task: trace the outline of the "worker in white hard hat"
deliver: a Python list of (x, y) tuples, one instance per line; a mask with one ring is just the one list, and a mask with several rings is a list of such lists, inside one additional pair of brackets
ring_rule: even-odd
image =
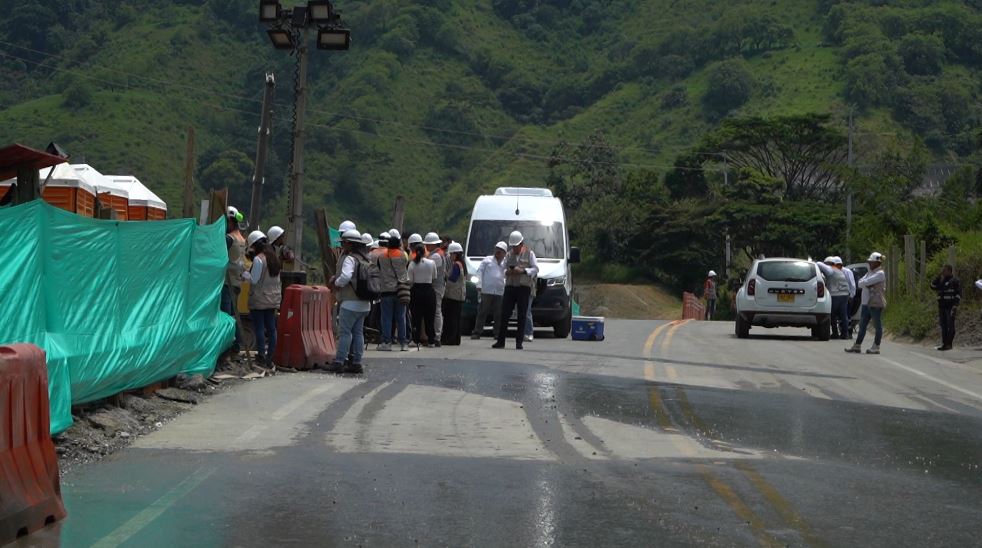
[(857, 283), (858, 287), (862, 289), (862, 310), (859, 331), (854, 345), (845, 350), (849, 353), (860, 353), (869, 323), (873, 322), (875, 330), (875, 336), (874, 345), (867, 350), (867, 354), (879, 354), (882, 337), (882, 315), (886, 305), (885, 291), (886, 287), (886, 274), (882, 267), (884, 256), (878, 252), (873, 252), (867, 260), (869, 271)]
[(383, 233), (379, 240), (380, 252), (375, 258), (381, 277), (380, 321), (381, 341), (377, 349), (381, 351), (391, 351), (394, 334), (398, 339), (401, 351), (408, 351), (406, 311), (411, 299), (411, 293), (408, 275), (409, 257), (401, 248), (402, 242), (397, 230)]
[(844, 262), (842, 258), (838, 256), (833, 256), (833, 266), (844, 274), (849, 288), (849, 296), (847, 310), (847, 331), (844, 333), (840, 333), (843, 339), (853, 339), (853, 334), (854, 324), (852, 318), (858, 306), (854, 303), (857, 292), (857, 287), (855, 275), (851, 269), (844, 267)]
[(281, 262), (283, 269), (288, 271), (292, 270), (293, 264), (295, 260), (295, 254), (286, 244), (286, 237), (284, 229), (278, 226), (273, 226), (267, 231), (268, 240), (276, 252)]
[(436, 295), (436, 305), (434, 325), (436, 339), (431, 341), (436, 347), (440, 347), (443, 328), (442, 302), (446, 289), (446, 280), (448, 265), (442, 245), (442, 241), (439, 235), (435, 232), (428, 232), (422, 241), (426, 248), (427, 257), (434, 262), (436, 270), (436, 277), (433, 283), (433, 289)]
[[(523, 235), (518, 231), (513, 231), (509, 236), (508, 242), (510, 249), (505, 258), (506, 275), (505, 288), (502, 299), (501, 319), (509, 318), (517, 306), (516, 314), (518, 321), (516, 336), (516, 349), (523, 349), (523, 339), (527, 320), (526, 316), (534, 280), (538, 272), (537, 260), (533, 251), (525, 244)], [(504, 348), (507, 330), (504, 324), (498, 333), (497, 341), (491, 348)]]
[(413, 340), (418, 346), (422, 341), (425, 326), (426, 345), (432, 348), (437, 340), (435, 331), (435, 317), (438, 304), (433, 284), (437, 276), (437, 269), (434, 261), (427, 257), (426, 248), (421, 237), (417, 234), (412, 234), (409, 239), (412, 259), (408, 267), (408, 276), (411, 287), (410, 307), (413, 326)]
[(714, 270), (710, 270), (704, 283), (703, 293), (703, 297), (706, 302), (705, 309), (705, 321), (711, 321), (715, 313), (718, 295), (717, 274)]
[(339, 226), (338, 230), (342, 235), (346, 232), (350, 230), (357, 230), (355, 223), (349, 220), (344, 220)]
[(281, 302), (281, 283), (280, 278), (281, 264), (275, 251), (269, 243), (266, 234), (257, 230), (249, 234), (247, 243), (253, 257), (251, 269), (243, 274), (243, 278), (250, 282), (249, 303), (250, 315), (254, 328), (258, 360), (268, 368), (272, 369), (276, 345), (277, 320), (276, 312)]
[(443, 329), (441, 343), (445, 345), (456, 346), (461, 345), (461, 315), (466, 294), (467, 267), (463, 257), (463, 248), (460, 243), (452, 241), (448, 244), (446, 258), (448, 267), (446, 281), (446, 289), (442, 303), (443, 321)]
[[(241, 292), (242, 275), (246, 267), (246, 239), (240, 229), (240, 223), (245, 219), (236, 208), (230, 206), (227, 210), (226, 223), (226, 245), (228, 257), (226, 268), (226, 275), (221, 294), (220, 303), (221, 310), (234, 318), (238, 313), (237, 301)], [(237, 355), (241, 350), (241, 334), (236, 320), (235, 337), (231, 352)]]
[(831, 297), (831, 314), (830, 323), (831, 337), (835, 339), (846, 338), (848, 331), (848, 319), (849, 297), (850, 290), (848, 280), (844, 272), (835, 266), (836, 258), (830, 255), (822, 262), (817, 264), (825, 279), (825, 286)]
[(476, 284), (480, 294), (479, 305), (471, 338), (476, 340), (481, 338), (489, 313), (493, 318), (493, 338), (497, 340), (499, 331), (502, 327), (501, 307), (505, 284), (505, 270), (504, 259), (509, 247), (504, 241), (499, 241), (495, 246), (493, 254), (485, 257), (479, 265), (476, 275)]
[(337, 275), (330, 281), (336, 300), (340, 302), (340, 309), (338, 317), (338, 343), (335, 361), (325, 369), (329, 372), (339, 374), (345, 373), (354, 374), (363, 374), (362, 358), (364, 350), (364, 322), (371, 309), (371, 302), (359, 297), (355, 289), (357, 282), (356, 276), (358, 269), (370, 264), (365, 237), (354, 228), (344, 232), (341, 237), (342, 250), (336, 269)]

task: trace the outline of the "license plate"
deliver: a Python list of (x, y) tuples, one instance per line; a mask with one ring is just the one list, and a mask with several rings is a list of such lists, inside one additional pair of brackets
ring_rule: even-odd
[(778, 294), (777, 297), (779, 303), (795, 303), (795, 295), (791, 294)]

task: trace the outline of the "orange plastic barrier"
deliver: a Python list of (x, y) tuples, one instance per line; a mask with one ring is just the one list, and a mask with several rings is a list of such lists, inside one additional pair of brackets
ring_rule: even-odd
[(291, 285), (286, 288), (278, 321), (278, 338), (273, 360), (276, 365), (298, 369), (310, 369), (316, 366), (329, 364), (335, 357), (337, 352), (333, 330), (331, 308), (332, 303), (330, 290), (326, 287), (320, 286)]
[(66, 513), (61, 497), (59, 473), (54, 445), (49, 434), (49, 407), (46, 356), (43, 350), (33, 345), (18, 344), (0, 347), (0, 545), (4, 545), (65, 517)]
[(683, 315), (682, 319), (693, 320), (704, 320), (706, 311), (705, 306), (700, 299), (693, 294), (688, 292), (683, 292)]

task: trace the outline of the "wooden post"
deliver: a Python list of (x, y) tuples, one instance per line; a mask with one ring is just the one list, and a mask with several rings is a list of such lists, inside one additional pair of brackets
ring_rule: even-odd
[(18, 169), (16, 186), (8, 192), (13, 192), (13, 202), (15, 205), (27, 203), (41, 197), (40, 188), (39, 171), (31, 167), (22, 167)]
[(956, 247), (953, 245), (948, 248), (947, 257), (947, 264), (951, 265), (954, 271), (956, 268)]
[(208, 221), (209, 224), (216, 222), (227, 214), (227, 198), (228, 194), (227, 187), (219, 190), (212, 190), (210, 194)]
[(193, 127), (188, 127), (185, 166), (185, 181), (183, 201), (183, 218), (195, 218), (194, 203), (194, 188), (193, 177), (195, 165), (194, 149), (195, 147), (195, 132)]
[(326, 211), (324, 208), (315, 209), (315, 225), (321, 257), (325, 282), (335, 275), (337, 256), (331, 244), (330, 235), (330, 226), (327, 220)]
[(920, 265), (918, 281), (918, 291), (919, 295), (925, 288), (925, 282), (928, 276), (927, 269), (927, 260), (928, 262), (926, 247), (926, 241), (922, 240), (920, 242)]
[(396, 197), (394, 205), (392, 221), (392, 228), (396, 228), (401, 233), (403, 232), (405, 209), (405, 197), (401, 195)]
[(887, 258), (887, 290), (892, 300), (895, 299), (899, 294), (900, 283), (898, 278), (900, 271), (900, 249), (892, 245), (890, 254)]
[(913, 236), (908, 234), (904, 236), (904, 250), (905, 272), (905, 290), (907, 295), (912, 294), (915, 286), (914, 282), (916, 277), (916, 256), (915, 245)]

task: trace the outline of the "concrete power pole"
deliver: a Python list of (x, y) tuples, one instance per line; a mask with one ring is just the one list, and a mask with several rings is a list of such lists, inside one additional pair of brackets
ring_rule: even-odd
[[(851, 233), (853, 200), (853, 193), (851, 187), (847, 192), (846, 215), (847, 219), (846, 234), (846, 263), (850, 265), (852, 261), (851, 252)], [(848, 157), (847, 159), (849, 167), (852, 168), (854, 164), (853, 142), (854, 136), (854, 109), (850, 106), (848, 121)]]
[(194, 188), (193, 177), (195, 166), (194, 150), (195, 148), (195, 131), (193, 127), (188, 127), (185, 168), (185, 184), (184, 189), (182, 218), (195, 218)]
[[(292, 247), (298, 258), (302, 260), (303, 222), (303, 171), (304, 128), (307, 85), (308, 49), (307, 45), (308, 31), (305, 27), (297, 52), (299, 59), (299, 72), (296, 87), (295, 109), (296, 113), (294, 129), (293, 150), (293, 167), (290, 183), (291, 206), (288, 218), (288, 232)], [(295, 261), (297, 271), (303, 271), (302, 261)]]
[(261, 214), (262, 186), (264, 182), (264, 177), (272, 118), (272, 101), (275, 88), (275, 81), (273, 73), (266, 73), (261, 115), (261, 122), (258, 132), (258, 138), (255, 165), (255, 170), (252, 182), (252, 190), (249, 214), (249, 231), (258, 229), (259, 221)]
[[(731, 273), (732, 256), (731, 239), (728, 228), (727, 227), (725, 234), (725, 276), (728, 281)], [(724, 171), (724, 186), (729, 187), (728, 174), (728, 163), (726, 155), (723, 153)]]

